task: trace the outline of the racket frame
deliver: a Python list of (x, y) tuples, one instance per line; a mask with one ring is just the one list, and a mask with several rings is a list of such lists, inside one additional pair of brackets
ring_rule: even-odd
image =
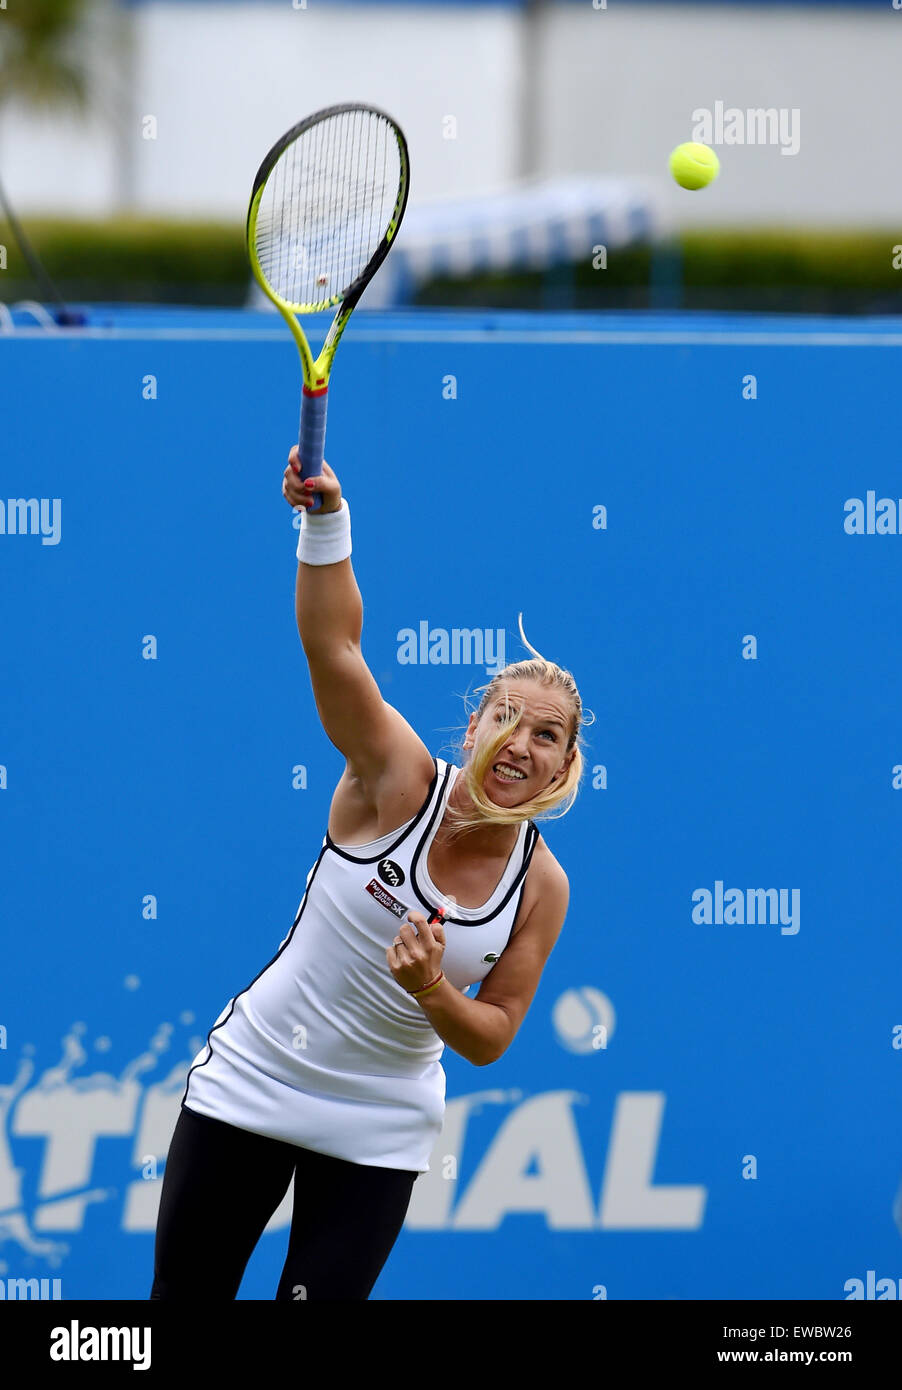
[[(254, 181), (246, 224), (246, 236), (252, 271), (261, 289), (280, 311), (291, 329), (301, 358), (306, 397), (325, 396), (336, 349), (345, 327), (364, 290), (389, 252), (405, 211), (409, 190), (409, 156), (406, 138), (395, 120), (381, 109), (365, 103), (345, 103), (322, 109), (292, 127), (271, 149), (261, 164)], [(398, 144), (400, 164), (399, 191), (388, 226), (371, 259), (346, 291), (314, 304), (290, 303), (272, 290), (265, 278), (256, 252), (255, 237), (258, 211), (268, 177), (284, 152), (303, 133), (328, 118), (353, 111), (361, 111), (381, 117), (390, 125)], [(341, 306), (332, 321), (319, 355), (315, 359), (296, 315), (322, 312), (336, 306)]]

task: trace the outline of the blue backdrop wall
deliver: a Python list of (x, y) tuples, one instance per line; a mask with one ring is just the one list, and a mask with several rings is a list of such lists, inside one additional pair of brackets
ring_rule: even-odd
[[(360, 314), (335, 363), (327, 453), (354, 511), (354, 568), (364, 599), (363, 652), (382, 689), (438, 755), (451, 758), (466, 719), (463, 697), (521, 654), (517, 613), (533, 646), (572, 670), (590, 711), (586, 776), (572, 812), (542, 828), (572, 884), (569, 916), (519, 1035), (499, 1063), (478, 1071), (446, 1048), (447, 1122), (374, 1298), (826, 1298), (902, 1289), (902, 1250), (893, 1207), (902, 1174), (902, 1009), (898, 923), (902, 765), (897, 387), (902, 325), (725, 319)], [(269, 315), (106, 312), (89, 332), (0, 338), (2, 654), (0, 749), (3, 950), (0, 1001), (0, 1295), (18, 1278), (58, 1277), (63, 1298), (147, 1298), (161, 1173), (188, 1066), (224, 1004), (269, 961), (292, 923), (344, 762), (320, 727), (294, 622), (295, 517), (281, 495), (282, 472), (297, 430), (298, 360), (285, 328)], [(273, 1298), (291, 1217), (288, 1194), (250, 1262), (240, 1297)]]

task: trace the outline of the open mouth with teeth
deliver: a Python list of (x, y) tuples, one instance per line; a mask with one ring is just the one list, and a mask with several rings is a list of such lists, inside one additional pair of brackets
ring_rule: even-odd
[(506, 764), (500, 763), (493, 766), (493, 772), (501, 781), (514, 782), (525, 779), (525, 773), (512, 768)]

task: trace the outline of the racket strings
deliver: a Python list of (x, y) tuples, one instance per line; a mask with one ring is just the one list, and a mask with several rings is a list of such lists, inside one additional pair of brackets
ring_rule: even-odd
[(341, 112), (313, 125), (286, 148), (270, 172), (259, 204), (254, 245), (263, 275), (272, 290), (288, 304), (325, 307), (343, 294), (365, 269), (383, 239), (394, 210), (401, 182), (401, 161), (394, 127), (383, 117), (368, 111)]

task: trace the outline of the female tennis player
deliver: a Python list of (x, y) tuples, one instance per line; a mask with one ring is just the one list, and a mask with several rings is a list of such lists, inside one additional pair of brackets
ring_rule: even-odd
[[(480, 1068), (500, 1058), (516, 1035), (566, 917), (569, 882), (532, 820), (576, 799), (582, 770), (582, 703), (571, 674), (540, 656), (506, 666), (489, 684), (465, 731), (462, 768), (433, 756), (399, 712), (384, 701), (361, 653), (362, 602), (351, 564), (350, 510), (331, 467), (302, 484), (295, 446), (281, 488), (291, 507), (302, 508), (296, 588), (297, 624), (323, 729), (347, 760), (331, 804), (327, 830), (290, 932), (271, 961), (223, 1010), (191, 1067), (166, 1162), (156, 1234), (152, 1299), (234, 1299), (259, 1237), (293, 1181), (293, 1216), (276, 1300), (366, 1300), (399, 1234), (417, 1176), (425, 1171), (444, 1118), (445, 1076), (440, 1060), (445, 1044)], [(321, 511), (309, 512), (313, 491), (323, 494)], [(467, 997), (468, 987), (481, 982), (478, 998)]]

